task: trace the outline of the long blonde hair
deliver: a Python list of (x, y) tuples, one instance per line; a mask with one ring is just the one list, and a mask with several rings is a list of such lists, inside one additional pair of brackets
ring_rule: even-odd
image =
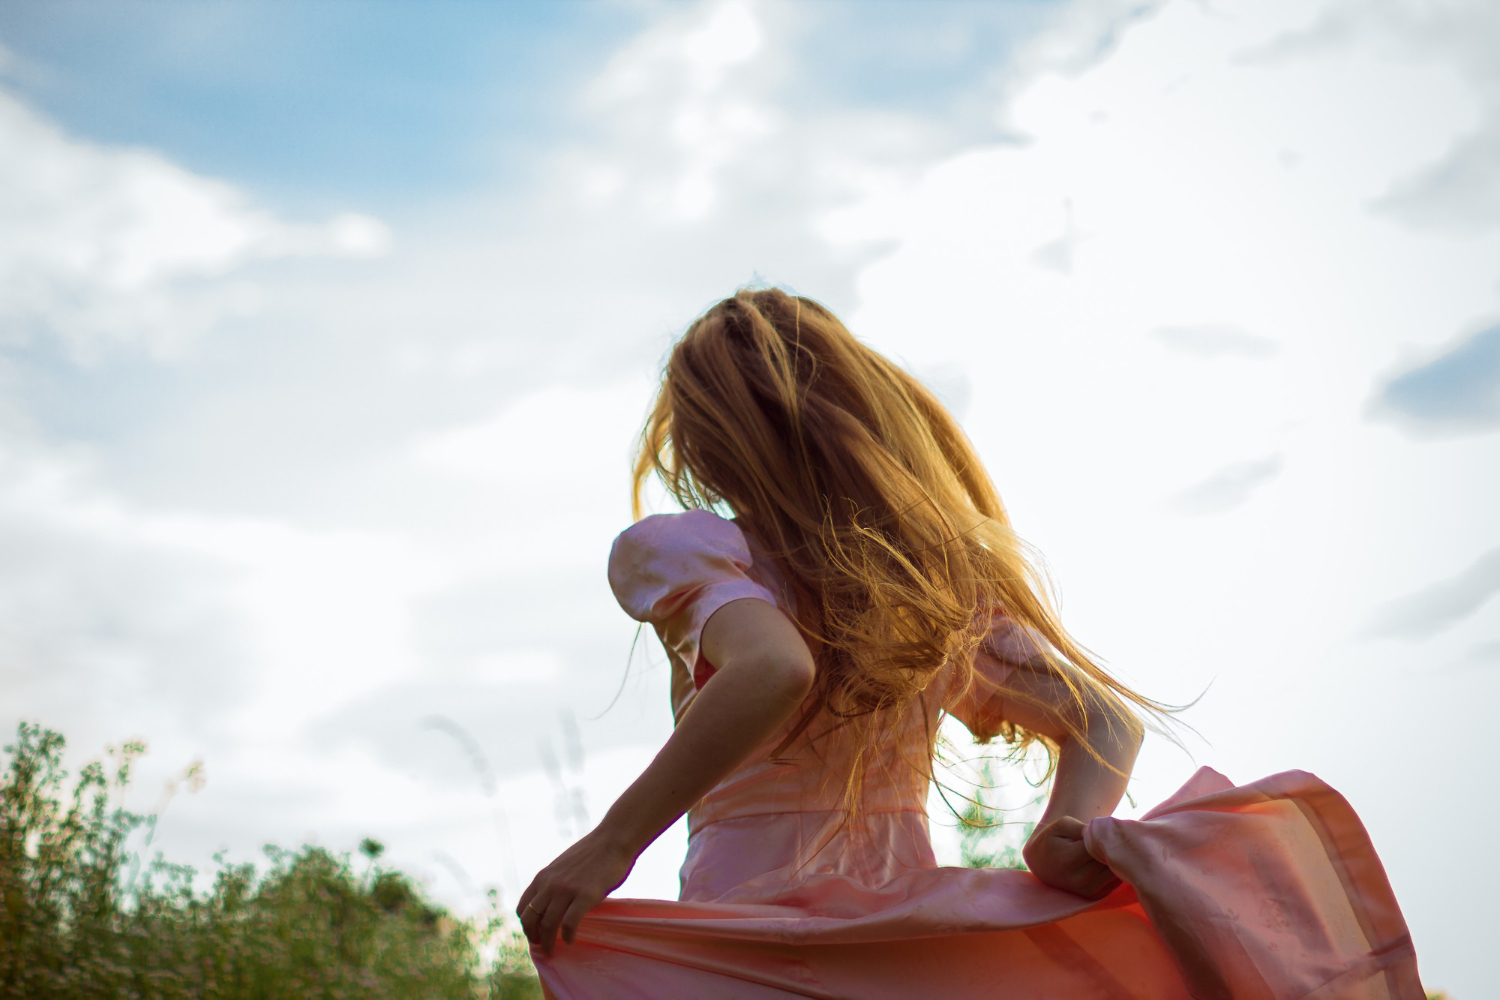
[[(917, 379), (854, 337), (830, 311), (811, 299), (765, 289), (738, 291), (694, 321), (669, 355), (658, 396), (644, 427), (633, 475), (633, 513), (641, 517), (643, 488), (654, 473), (684, 508), (728, 509), (780, 567), (793, 591), (796, 623), (817, 658), (815, 697), (781, 750), (825, 709), (861, 738), (855, 772), (887, 722), (919, 696), (946, 663), (958, 671), (955, 698), (972, 683), (974, 653), (988, 631), (992, 608), (1040, 634), (1075, 670), (1062, 673), (1080, 705), (1105, 701), (1157, 713), (1163, 708), (1113, 678), (1063, 628), (1025, 545), (1014, 533), (997, 491), (955, 419)], [(1038, 741), (1055, 755), (1054, 742), (1007, 723), (998, 735), (1021, 748)], [(1071, 737), (1090, 746), (1077, 712), (1059, 713)], [(849, 775), (850, 796), (860, 775)]]

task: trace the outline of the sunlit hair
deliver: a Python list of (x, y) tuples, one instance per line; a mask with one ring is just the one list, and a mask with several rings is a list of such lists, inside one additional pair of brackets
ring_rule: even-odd
[[(779, 565), (793, 591), (796, 622), (817, 658), (815, 697), (792, 733), (795, 738), (825, 709), (861, 739), (855, 772), (896, 712), (919, 697), (947, 662), (960, 672), (951, 697), (960, 697), (972, 680), (974, 656), (995, 608), (1038, 633), (1076, 670), (1062, 672), (1080, 708), (1101, 702), (1156, 712), (1161, 708), (1113, 678), (1063, 629), (1028, 550), (1013, 531), (999, 496), (963, 431), (932, 393), (907, 372), (855, 338), (835, 316), (811, 299), (770, 290), (743, 290), (715, 305), (693, 323), (669, 355), (658, 397), (646, 423), (633, 475), (634, 516), (641, 517), (643, 488), (654, 473), (683, 507), (728, 510)], [(1008, 723), (998, 735), (1021, 748), (1039, 742), (1053, 755), (1053, 742)], [(1081, 712), (1064, 712), (1061, 717), (1071, 736), (1089, 747)], [(849, 775), (849, 802), (859, 773)]]

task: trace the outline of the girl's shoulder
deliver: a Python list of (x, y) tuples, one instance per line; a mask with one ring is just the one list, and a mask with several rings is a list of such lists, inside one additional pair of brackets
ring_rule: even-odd
[(748, 547), (743, 532), (735, 522), (706, 509), (690, 509), (685, 511), (650, 515), (636, 522), (617, 536), (611, 550), (612, 562), (616, 555), (628, 556), (648, 552), (665, 552), (703, 547), (718, 548), (726, 545)]
[(702, 627), (717, 609), (734, 600), (754, 597), (780, 607), (776, 593), (766, 585), (764, 572), (757, 568), (744, 532), (733, 522), (704, 509), (645, 517), (616, 537), (609, 559), (609, 583), (620, 605), (632, 618), (654, 626), (667, 649), (678, 658), (695, 684), (700, 686), (714, 668), (698, 656)]
[(707, 510), (695, 509), (676, 513), (652, 515), (635, 523), (617, 536), (611, 549), (608, 567), (610, 585), (623, 608), (640, 621), (654, 620), (682, 602), (701, 596), (707, 589), (722, 590), (725, 585), (737, 585), (740, 590), (761, 575), (753, 569), (755, 560), (745, 534), (735, 522)]

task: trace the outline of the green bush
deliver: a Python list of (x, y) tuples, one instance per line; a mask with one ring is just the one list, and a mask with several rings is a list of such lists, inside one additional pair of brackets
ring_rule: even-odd
[(1035, 797), (1021, 811), (1025, 818), (1007, 819), (1005, 810), (998, 805), (999, 785), (994, 765), (996, 760), (987, 756), (979, 767), (974, 795), (965, 799), (965, 806), (959, 814), (961, 864), (966, 867), (1026, 869), (1021, 850), (1035, 827), (1034, 816), (1043, 799), (1042, 794)]
[(22, 722), (0, 790), (0, 995), (9, 998), (267, 998), (448, 998), (510, 1000), (541, 997), (524, 940), (499, 917), (493, 894), (488, 920), (460, 921), (429, 901), (409, 877), (376, 865), (382, 846), (368, 839), (360, 847), (369, 861), (360, 875), (348, 857), (310, 846), (296, 852), (266, 847), (268, 869), (221, 863), (210, 890), (194, 891), (194, 870), (157, 858), (144, 867), (124, 849), (130, 833), (156, 820), (107, 806), (110, 786), (124, 788), (141, 744), (126, 744), (111, 777), (97, 760), (82, 769), (70, 794), (64, 794), (63, 736)]

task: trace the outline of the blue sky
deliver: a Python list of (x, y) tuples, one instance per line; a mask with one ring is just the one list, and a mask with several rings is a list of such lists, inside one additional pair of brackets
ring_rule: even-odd
[(1500, 412), (1500, 327), (1490, 327), (1472, 334), (1433, 360), (1395, 376), (1382, 389), (1377, 401), (1391, 413), (1434, 431), (1463, 431), (1492, 424)]
[[(1207, 763), (1242, 781), (1292, 766), (1316, 771), (1353, 800), (1381, 849), (1434, 984), (1475, 996), (1489, 977), (1472, 901), (1500, 891), (1500, 881), (1429, 845), (1437, 816), (1494, 825), (1486, 708), (1499, 693), (1500, 351), (1500, 144), (1499, 15), (1483, 2), (1435, 9), (1342, 2), (801, 3), (782, 0), (523, 4), (24, 3), (0, 7), (0, 606), (0, 711), (64, 729), (80, 757), (130, 735), (149, 739), (138, 807), (193, 758), (205, 760), (206, 788), (175, 803), (156, 844), (185, 861), (249, 857), (266, 841), (349, 847), (371, 834), (453, 906), (474, 906), (476, 885), (515, 892), (563, 843), (542, 744), (561, 757), (572, 718), (586, 758), (572, 781), (596, 816), (667, 736), (669, 720), (660, 655), (639, 649), (614, 707), (635, 631), (604, 586), (604, 554), (629, 519), (625, 465), (663, 353), (693, 315), (753, 277), (811, 294), (953, 401), (1024, 534), (1044, 551), (1063, 591), (1065, 621), (1131, 682), (1167, 702), (1193, 700), (1191, 754), (1148, 743), (1133, 795), (1144, 809)], [(683, 844), (677, 829), (640, 861), (630, 892), (671, 896)], [(1445, 768), (1410, 750), (1410, 732), (1443, 732)], [(498, 782), (493, 799), (475, 781), (476, 747)]]
[(214, 2), (186, 5), (145, 2), (51, 3), (22, 1), (0, 10), (0, 38), (25, 61), (18, 88), (40, 108), (71, 129), (100, 141), (158, 147), (192, 170), (233, 179), (287, 211), (323, 211), (360, 205), (396, 206), (439, 192), (490, 181), (522, 168), (533, 145), (545, 140), (564, 110), (569, 85), (641, 19), (622, 6), (579, 3), (334, 3)]
[[(292, 4), (263, 0), (214, 0), (201, 4), (20, 0), (0, 10), (0, 38), (24, 62), (13, 80), (33, 104), (67, 127), (95, 140), (160, 148), (188, 168), (243, 183), (285, 211), (325, 211), (361, 206), (394, 210), (467, 188), (519, 179), (543, 145), (577, 122), (572, 104), (578, 82), (626, 37), (671, 4), (453, 0), (421, 5), (394, 0)], [(913, 5), (902, 0), (831, 0), (804, 9), (819, 30), (800, 39), (799, 99), (951, 115), (955, 101), (994, 65), (995, 55), (1040, 26), (1054, 0), (1017, 0), (999, 5), (963, 0)]]

